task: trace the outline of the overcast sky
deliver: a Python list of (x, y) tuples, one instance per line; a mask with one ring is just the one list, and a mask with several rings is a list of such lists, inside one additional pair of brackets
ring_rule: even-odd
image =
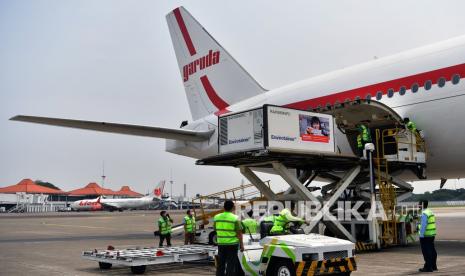
[[(14, 184), (25, 178), (47, 180), (66, 190), (81, 187), (90, 182), (99, 182), (104, 159), (107, 178), (105, 186), (114, 189), (129, 185), (139, 192), (148, 192), (160, 179), (169, 179), (171, 169), (174, 182), (174, 194), (181, 194), (183, 182), (188, 184), (188, 194), (210, 193), (239, 185), (242, 178), (237, 169), (195, 166), (193, 159), (164, 152), (164, 140), (94, 132), (7, 121), (11, 117), (18, 114), (70, 118), (169, 127), (178, 127), (182, 120), (191, 119), (166, 22), (165, 15), (181, 4), (268, 90), (323, 73), (430, 43), (465, 34), (465, 1), (227, 1), (92, 1), (14, 1), (0, 0), (0, 187)], [(437, 182), (415, 184), (415, 193), (438, 188)], [(464, 187), (465, 183), (454, 180), (445, 185), (449, 188)], [(281, 185), (279, 178), (266, 176), (262, 178), (272, 178), (276, 186)]]

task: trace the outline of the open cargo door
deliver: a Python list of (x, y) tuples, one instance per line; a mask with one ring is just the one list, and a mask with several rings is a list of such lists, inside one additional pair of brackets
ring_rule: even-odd
[(394, 128), (400, 126), (402, 123), (402, 117), (392, 109), (386, 105), (376, 101), (358, 100), (357, 101), (349, 102), (333, 107), (325, 109), (315, 109), (315, 112), (323, 113), (333, 115), (337, 129), (336, 134), (336, 143), (339, 152), (348, 154), (349, 153), (356, 154), (357, 150), (356, 143), (356, 138), (358, 133), (357, 124), (363, 123), (371, 130), (373, 139), (375, 138), (375, 129), (381, 129)]

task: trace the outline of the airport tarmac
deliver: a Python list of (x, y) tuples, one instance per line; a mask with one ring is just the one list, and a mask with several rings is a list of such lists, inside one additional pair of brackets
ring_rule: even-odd
[[(159, 211), (133, 211), (118, 213), (100, 212), (25, 214), (0, 214), (0, 275), (126, 275), (131, 273), (127, 267), (115, 267), (107, 271), (100, 271), (96, 262), (85, 260), (80, 257), (81, 251), (102, 248), (112, 245), (117, 248), (139, 245), (144, 246), (156, 246), (158, 241), (154, 239), (153, 232)], [(438, 227), (438, 233), (436, 245), (438, 253), (438, 263), (439, 271), (433, 275), (465, 275), (463, 263), (465, 251), (465, 208), (440, 208), (434, 209), (437, 215)], [(352, 275), (416, 275), (423, 262), (418, 244), (411, 246), (386, 249), (381, 252), (358, 254), (358, 271)], [(145, 275), (214, 275), (214, 267), (189, 264), (150, 267)], [(184, 212), (171, 212), (175, 223), (179, 223), (182, 219)], [(173, 240), (175, 244), (181, 244), (181, 236)]]

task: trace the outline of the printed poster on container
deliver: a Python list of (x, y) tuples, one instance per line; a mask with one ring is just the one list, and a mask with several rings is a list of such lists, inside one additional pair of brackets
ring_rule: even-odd
[(331, 115), (316, 113), (272, 106), (268, 106), (268, 144), (269, 148), (273, 148), (297, 150), (310, 151), (335, 152), (334, 142), (333, 119)]

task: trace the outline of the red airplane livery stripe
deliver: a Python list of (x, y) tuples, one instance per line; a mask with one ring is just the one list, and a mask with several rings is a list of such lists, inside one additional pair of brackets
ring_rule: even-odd
[(372, 97), (376, 97), (377, 92), (380, 91), (385, 95), (388, 89), (392, 89), (397, 93), (403, 85), (408, 91), (414, 83), (421, 87), (423, 87), (426, 81), (430, 80), (432, 84), (436, 84), (439, 78), (443, 77), (449, 82), (454, 74), (458, 74), (463, 78), (465, 75), (465, 63), (443, 68), (405, 77), (357, 88), (320, 97), (284, 105), (286, 107), (304, 110), (316, 108), (319, 106), (324, 107), (328, 104), (333, 105), (337, 102), (342, 103), (347, 100), (353, 101), (357, 96), (364, 100), (368, 94)]
[(196, 50), (194, 46), (186, 26), (182, 16), (179, 8), (177, 8), (173, 10), (173, 12), (174, 14), (177, 22), (180, 29), (185, 42), (191, 56), (195, 55), (196, 54)]
[[(211, 84), (207, 76), (199, 77), (208, 97), (218, 110), (215, 114), (219, 116), (221, 114), (229, 112), (226, 108), (229, 106), (217, 93)], [(191, 56), (195, 55), (196, 51), (184, 21), (179, 8), (173, 10), (174, 14), (179, 27), (187, 47)], [(186, 75), (184, 81), (188, 81)], [(218, 53), (218, 60), (219, 58), (219, 51)]]
[(229, 105), (222, 99), (218, 95), (214, 88), (212, 86), (207, 76), (205, 75), (201, 77), (200, 78), (201, 82), (207, 94), (207, 95), (210, 100), (215, 106), (219, 111), (226, 109)]
[(214, 113), (217, 117), (218, 116), (231, 112), (230, 111), (226, 109), (221, 109), (223, 110), (219, 110)]

